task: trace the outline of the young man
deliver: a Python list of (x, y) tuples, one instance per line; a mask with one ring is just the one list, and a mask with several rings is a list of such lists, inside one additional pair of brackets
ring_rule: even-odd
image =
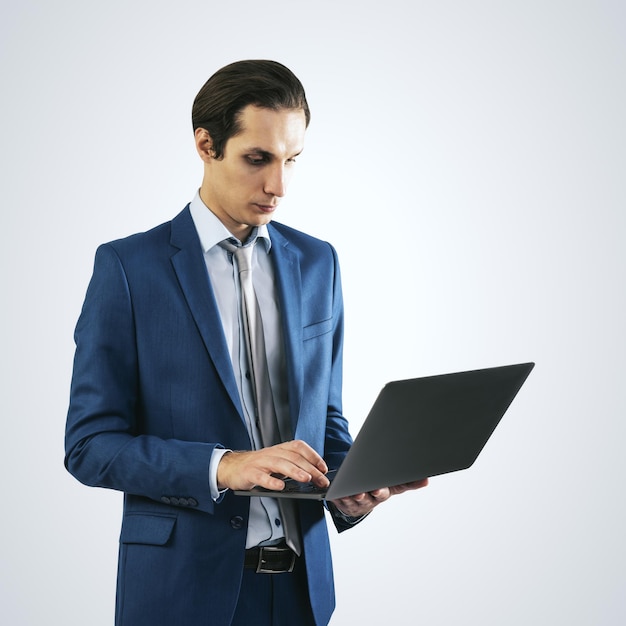
[[(335, 607), (332, 568), (323, 504), (307, 501), (288, 504), (273, 498), (244, 498), (231, 491), (259, 485), (276, 491), (285, 487), (280, 475), (327, 486), (326, 470), (339, 466), (352, 442), (341, 406), (343, 315), (341, 287), (336, 253), (330, 245), (272, 221), (301, 151), (310, 115), (302, 84), (286, 67), (272, 61), (243, 61), (224, 67), (208, 80), (195, 99), (192, 114), (196, 146), (204, 165), (203, 183), (191, 203), (175, 219), (150, 231), (101, 246), (75, 335), (76, 351), (66, 432), (66, 467), (84, 484), (122, 490), (125, 494), (119, 559), (116, 622), (119, 626), (327, 624)], [(419, 487), (422, 483), (355, 495), (327, 506), (339, 531), (346, 530), (392, 494)], [(240, 252), (248, 251), (254, 295), (247, 289)], [(248, 329), (262, 324), (262, 358), (254, 350), (259, 335)], [(273, 414), (267, 427), (265, 413)]]

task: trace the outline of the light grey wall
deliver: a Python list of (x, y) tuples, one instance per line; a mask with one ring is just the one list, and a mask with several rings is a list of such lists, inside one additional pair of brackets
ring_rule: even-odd
[(313, 114), (306, 150), (278, 219), (335, 243), (341, 257), (346, 301), (345, 410), (356, 433), (379, 388), (389, 380), (535, 359), (536, 369), (472, 470), (434, 479), (427, 490), (394, 499), (353, 532), (333, 537), (338, 603), (333, 626), (352, 624), (613, 625), (626, 621), (626, 558), (624, 490), (625, 216), (626, 9), (623, 2), (603, 0), (498, 2), (494, 0), (255, 2), (4, 0), (0, 9), (2, 202), (2, 292), (4, 433), (0, 443), (3, 524), (0, 593), (3, 622), (13, 626), (49, 624), (104, 626), (112, 623), (120, 495), (81, 486), (63, 470), (63, 432), (73, 349), (72, 336), (98, 243), (167, 221), (190, 199), (202, 176), (189, 123), (190, 102), (206, 78), (225, 63), (242, 58), (274, 58), (290, 66), (305, 83)]

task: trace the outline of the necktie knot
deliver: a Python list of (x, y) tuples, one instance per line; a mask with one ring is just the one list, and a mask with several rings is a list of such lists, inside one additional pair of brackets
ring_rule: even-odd
[(244, 246), (235, 244), (230, 240), (224, 240), (218, 244), (233, 255), (237, 262), (239, 273), (246, 271), (250, 271), (252, 267), (252, 253), (257, 240), (255, 239), (253, 242)]

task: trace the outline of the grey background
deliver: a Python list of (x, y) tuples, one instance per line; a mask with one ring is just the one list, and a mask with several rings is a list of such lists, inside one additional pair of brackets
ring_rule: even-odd
[(226, 63), (243, 58), (273, 58), (290, 66), (305, 83), (313, 117), (294, 181), (277, 219), (335, 243), (342, 263), (347, 314), (344, 407), (355, 434), (380, 387), (391, 379), (535, 360), (536, 369), (473, 469), (433, 480), (429, 489), (394, 499), (353, 532), (332, 536), (338, 598), (333, 624), (614, 625), (626, 621), (624, 473), (625, 230), (625, 3), (603, 0), (498, 2), (494, 0), (265, 2), (5, 0), (0, 3), (2, 206), (2, 395), (5, 401), (0, 455), (3, 522), (0, 567), (2, 622), (13, 626), (51, 624), (103, 626), (112, 623), (121, 495), (78, 485), (63, 469), (63, 432), (73, 351), (72, 335), (98, 243), (148, 228), (172, 217), (190, 200), (202, 177), (189, 121), (192, 98), (209, 75)]

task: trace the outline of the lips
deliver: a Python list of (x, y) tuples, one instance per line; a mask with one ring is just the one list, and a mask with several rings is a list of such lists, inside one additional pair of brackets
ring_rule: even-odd
[(269, 205), (255, 203), (255, 206), (263, 212), (266, 213), (271, 213), (277, 209), (278, 205), (279, 204)]

